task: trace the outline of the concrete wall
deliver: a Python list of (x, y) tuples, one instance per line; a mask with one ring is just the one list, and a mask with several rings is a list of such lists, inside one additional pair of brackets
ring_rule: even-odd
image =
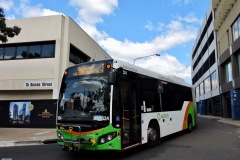
[(236, 1), (236, 2), (231, 10), (227, 16), (225, 20), (222, 24), (217, 33), (217, 41), (219, 50), (218, 51), (220, 57), (229, 47), (233, 42), (232, 31), (231, 27), (233, 23), (238, 16), (240, 12), (239, 10), (240, 6), (240, 1)]

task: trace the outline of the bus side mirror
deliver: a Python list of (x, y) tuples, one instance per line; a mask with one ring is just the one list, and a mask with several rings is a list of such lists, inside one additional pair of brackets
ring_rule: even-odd
[(162, 84), (158, 84), (158, 93), (160, 94), (164, 92), (163, 85)]
[(110, 71), (109, 73), (108, 71), (108, 84), (110, 85), (114, 85), (115, 83), (115, 72)]

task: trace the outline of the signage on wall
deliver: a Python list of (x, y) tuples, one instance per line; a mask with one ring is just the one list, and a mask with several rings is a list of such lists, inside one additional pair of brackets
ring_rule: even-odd
[(53, 82), (51, 81), (46, 81), (48, 82), (45, 81), (43, 82), (25, 82), (24, 86), (27, 88), (48, 88), (51, 87), (49, 88), (53, 87)]
[(43, 118), (49, 118), (55, 116), (49, 112), (47, 111), (49, 110), (45, 109), (44, 112), (43, 112), (40, 114), (37, 115)]
[(25, 128), (32, 127), (54, 127), (56, 122), (55, 121), (56, 116), (55, 111), (57, 103), (57, 100), (53, 99), (49, 99), (49, 100), (3, 100), (0, 101), (0, 126), (15, 127), (27, 127)]

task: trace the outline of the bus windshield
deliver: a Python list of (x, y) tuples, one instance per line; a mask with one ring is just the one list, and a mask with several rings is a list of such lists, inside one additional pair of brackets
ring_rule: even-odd
[(62, 122), (79, 121), (83, 122), (84, 121), (98, 121), (104, 124), (108, 124), (109, 120), (110, 96), (110, 87), (107, 83), (107, 76), (103, 76), (102, 74), (96, 74), (98, 75), (78, 76), (63, 80), (60, 92), (58, 106), (58, 121)]

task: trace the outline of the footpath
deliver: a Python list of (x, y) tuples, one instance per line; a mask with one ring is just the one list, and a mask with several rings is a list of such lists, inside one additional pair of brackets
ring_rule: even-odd
[(223, 123), (232, 125), (240, 127), (240, 120), (233, 120), (229, 118), (224, 118), (215, 116), (205, 115), (198, 115), (198, 117), (203, 118), (212, 119), (216, 119), (218, 121)]
[(14, 146), (29, 145), (35, 145), (51, 143), (56, 143), (57, 141), (56, 137), (57, 139), (56, 129), (54, 128), (11, 128), (0, 128), (0, 147)]
[[(56, 143), (57, 141), (56, 137), (57, 139), (56, 129), (54, 128), (0, 128), (0, 147), (16, 146), (29, 145), (38, 145), (52, 143)], [(198, 115), (199, 118), (202, 118), (215, 119), (220, 122), (225, 123), (230, 125), (234, 125), (238, 127), (240, 127), (240, 120), (234, 120), (227, 118), (223, 118), (214, 116), (204, 115)]]

